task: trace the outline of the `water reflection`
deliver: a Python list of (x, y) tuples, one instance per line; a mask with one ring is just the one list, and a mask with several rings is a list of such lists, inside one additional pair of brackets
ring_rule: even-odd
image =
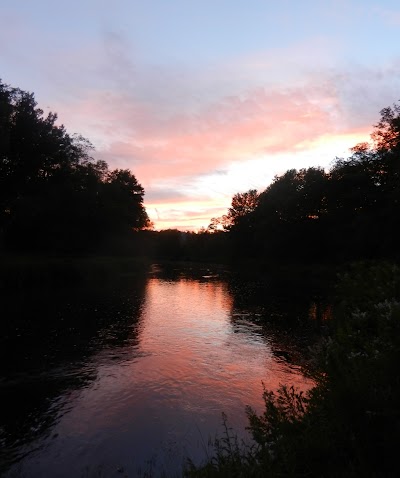
[[(127, 346), (137, 344), (137, 329), (140, 325), (138, 320), (144, 300), (145, 280), (135, 281), (133, 294), (131, 284), (128, 289), (125, 284), (114, 284), (114, 289), (99, 283), (87, 287), (55, 289), (33, 287), (4, 297), (2, 302), (3, 316), (0, 350), (0, 394), (3, 402), (0, 411), (0, 472), (32, 450), (41, 447), (43, 438), (58, 436), (52, 430), (56, 425), (60, 416), (71, 408), (70, 397), (97, 378), (97, 362), (131, 355), (134, 348)], [(90, 359), (95, 354), (99, 354), (94, 362)], [(108, 350), (104, 357), (99, 350)]]
[[(156, 267), (151, 270), (147, 280), (121, 283), (111, 289), (77, 295), (67, 294), (68, 302), (60, 300), (45, 309), (42, 300), (36, 307), (46, 310), (42, 332), (57, 318), (63, 317), (68, 326), (56, 336), (66, 337), (57, 342), (47, 366), (38, 359), (40, 373), (31, 371), (33, 382), (28, 380), (24, 361), (25, 376), (18, 376), (19, 365), (9, 372), (3, 386), (10, 395), (8, 407), (13, 413), (9, 423), (2, 417), (3, 435), (9, 460), (21, 460), (9, 472), (28, 476), (81, 476), (85, 468), (91, 472), (100, 466), (105, 476), (112, 475), (122, 468), (131, 476), (148, 467), (172, 473), (179, 470), (185, 457), (189, 456), (196, 461), (204, 458), (208, 438), (218, 431), (222, 411), (226, 412), (231, 425), (241, 431), (246, 423), (244, 409), (247, 404), (261, 410), (262, 380), (268, 388), (277, 388), (280, 383), (300, 384), (303, 389), (312, 385), (283, 352), (284, 347), (276, 331), (272, 333), (257, 318), (261, 312), (237, 305), (247, 290), (236, 285), (234, 289), (221, 271), (209, 269), (181, 270)], [(11, 424), (19, 412), (19, 406), (13, 408), (12, 400), (21, 393), (19, 386), (41, 390), (37, 399), (42, 408), (29, 406), (22, 416), (23, 428), (13, 428)], [(34, 419), (46, 424), (40, 432), (30, 433)], [(49, 340), (39, 337), (40, 351)], [(68, 334), (72, 323), (76, 331), (71, 340)], [(35, 355), (35, 347), (31, 346), (29, 354)]]

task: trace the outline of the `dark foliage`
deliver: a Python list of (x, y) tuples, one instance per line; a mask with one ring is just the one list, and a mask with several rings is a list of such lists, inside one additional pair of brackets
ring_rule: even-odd
[(275, 262), (341, 263), (351, 260), (381, 258), (399, 259), (400, 223), (400, 105), (381, 110), (381, 118), (371, 135), (372, 145), (365, 142), (352, 148), (350, 157), (346, 159), (337, 158), (329, 172), (314, 167), (298, 170), (290, 170), (278, 177), (260, 195), (255, 190), (233, 196), (232, 205), (227, 214), (220, 219), (214, 218), (209, 228), (212, 232), (220, 226), (229, 231), (235, 256)]
[(213, 233), (206, 231), (201, 231), (197, 233), (180, 231), (176, 229), (168, 229), (160, 231), (143, 231), (135, 237), (135, 242), (137, 250), (143, 255), (157, 260), (176, 261), (224, 262), (230, 260), (229, 238), (227, 233), (220, 231)]
[(342, 277), (337, 288), (336, 304), (329, 335), (321, 340), (314, 350), (314, 377), (317, 385), (306, 395), (292, 387), (283, 386), (276, 392), (264, 390), (265, 409), (261, 416), (248, 407), (249, 430), (254, 440), (253, 445), (238, 444), (232, 431), (215, 442), (215, 456), (202, 467), (188, 466), (187, 475), (192, 476), (281, 477), (393, 477), (398, 475), (398, 446), (400, 430), (400, 375), (398, 367), (400, 356), (400, 270), (389, 264), (375, 264), (357, 263)]
[(33, 94), (11, 87), (0, 82), (0, 242), (7, 250), (50, 251), (64, 252), (93, 250), (117, 236), (128, 235), (132, 230), (146, 227), (149, 222), (143, 203), (144, 190), (130, 171), (126, 170), (109, 171), (105, 161), (96, 161), (89, 156), (93, 146), (81, 136), (68, 134), (63, 126), (57, 125), (57, 115), (53, 113), (44, 116), (43, 111), (38, 107)]

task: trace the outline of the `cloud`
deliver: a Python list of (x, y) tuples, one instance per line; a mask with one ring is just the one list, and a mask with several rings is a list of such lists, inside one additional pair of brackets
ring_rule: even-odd
[(159, 202), (173, 202), (171, 203), (187, 202), (187, 195), (180, 192), (175, 189), (163, 188), (154, 188), (147, 192), (146, 193), (146, 200), (149, 201), (158, 203)]
[[(259, 89), (223, 98), (212, 104), (206, 105), (199, 111), (172, 116), (166, 115), (145, 105), (135, 102), (121, 96), (113, 98), (112, 104), (104, 105), (103, 113), (96, 102), (90, 108), (93, 116), (109, 118), (109, 123), (101, 131), (107, 131), (110, 138), (117, 134), (121, 138), (111, 142), (99, 151), (99, 155), (112, 164), (134, 168), (145, 182), (154, 183), (161, 179), (205, 174), (215, 170), (225, 170), (229, 164), (270, 154), (297, 152), (309, 141), (328, 135), (345, 133), (348, 129), (371, 124), (371, 99), (362, 87), (358, 88), (354, 78), (343, 88), (331, 80), (324, 80), (302, 87), (285, 90), (278, 88), (271, 90)], [(359, 116), (353, 113), (356, 108), (361, 112)], [(364, 79), (358, 85), (366, 86)], [(378, 118), (375, 110), (373, 117)]]
[[(337, 129), (332, 120), (332, 115), (324, 103), (328, 101), (324, 92), (313, 87), (308, 90), (303, 88), (286, 91), (267, 91), (260, 89), (240, 95), (223, 98), (218, 102), (204, 107), (201, 111), (163, 118), (161, 113), (134, 101), (130, 101), (122, 95), (111, 98), (98, 97), (81, 104), (78, 114), (96, 118), (107, 118), (106, 123), (98, 122), (96, 127), (111, 139), (110, 143), (99, 151), (99, 155), (113, 164), (134, 166), (146, 180), (151, 179), (202, 174), (211, 170), (224, 169), (229, 163), (257, 156), (261, 154), (295, 150), (297, 145), (311, 136), (315, 137)], [(119, 137), (112, 141), (114, 135)]]
[(166, 206), (154, 208), (150, 206), (147, 206), (147, 210), (152, 220), (156, 221), (157, 228), (161, 229), (176, 228), (180, 230), (197, 230), (203, 227), (207, 227), (212, 217), (218, 217), (226, 212), (226, 208), (208, 206), (194, 203), (188, 203), (186, 208), (166, 207)]
[[(276, 48), (270, 51), (251, 55), (217, 66), (197, 67), (172, 64), (168, 66), (147, 64), (135, 57), (135, 49), (124, 34), (108, 29), (102, 31), (98, 44), (86, 44), (79, 51), (59, 52), (59, 57), (47, 56), (47, 71), (58, 84), (61, 93), (54, 107), (66, 125), (88, 137), (97, 147), (98, 155), (117, 166), (137, 168), (149, 183), (151, 178), (203, 174), (212, 169), (225, 169), (228, 164), (262, 154), (296, 150), (305, 140), (352, 127), (370, 125), (376, 118), (380, 108), (396, 99), (399, 83), (400, 63), (367, 69), (357, 65), (349, 65), (344, 69), (329, 70), (327, 63), (320, 61), (331, 46), (311, 45), (309, 41), (290, 49)], [(298, 56), (303, 67), (290, 65)], [(306, 57), (313, 57), (316, 62), (306, 65)], [(65, 89), (70, 93), (66, 98), (62, 96)]]
[(393, 9), (382, 6), (376, 6), (373, 8), (373, 12), (384, 20), (387, 25), (396, 27), (400, 25), (400, 9)]

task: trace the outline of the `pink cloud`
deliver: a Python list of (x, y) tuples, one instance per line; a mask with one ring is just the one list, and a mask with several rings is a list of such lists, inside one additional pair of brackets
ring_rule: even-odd
[(107, 134), (110, 142), (98, 151), (98, 156), (119, 167), (131, 167), (146, 183), (170, 177), (196, 175), (220, 168), (230, 163), (258, 156), (262, 154), (292, 151), (305, 140), (336, 131), (337, 127), (331, 114), (325, 104), (329, 100), (325, 93), (312, 89), (267, 92), (262, 89), (254, 90), (245, 95), (227, 97), (197, 112), (171, 116), (163, 115), (163, 111), (119, 95), (93, 97), (79, 105), (78, 116), (98, 119), (92, 126), (101, 134)]

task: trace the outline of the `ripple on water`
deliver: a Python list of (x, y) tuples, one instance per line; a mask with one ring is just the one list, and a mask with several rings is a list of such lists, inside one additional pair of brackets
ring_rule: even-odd
[[(204, 458), (204, 445), (220, 428), (222, 412), (226, 412), (232, 426), (245, 437), (245, 405), (261, 410), (263, 382), (267, 388), (276, 389), (280, 383), (290, 383), (306, 389), (313, 384), (302, 375), (299, 365), (290, 363), (290, 356), (278, 353), (277, 337), (270, 334), (259, 322), (260, 316), (236, 308), (234, 297), (226, 282), (210, 272), (198, 279), (179, 277), (171, 281), (156, 277), (159, 271), (155, 268), (149, 279), (139, 286), (132, 283), (132, 288), (111, 296), (104, 294), (92, 302), (68, 296), (68, 312), (62, 311), (63, 323), (69, 327), (72, 341), (78, 347), (68, 347), (61, 343), (54, 359), (59, 364), (51, 367), (38, 366), (28, 373), (15, 373), (0, 385), (8, 394), (9, 419), (1, 421), (0, 440), (8, 455), (3, 468), (15, 462), (6, 476), (20, 475), (28, 477), (80, 476), (87, 466), (92, 470), (99, 466), (106, 470), (123, 467), (126, 473), (136, 474), (138, 467), (146, 468), (146, 460), (155, 460), (156, 469), (166, 468), (172, 472), (180, 468), (184, 456), (191, 456), (195, 461)], [(19, 415), (21, 424), (13, 423)], [(64, 335), (60, 329), (56, 336)]]

